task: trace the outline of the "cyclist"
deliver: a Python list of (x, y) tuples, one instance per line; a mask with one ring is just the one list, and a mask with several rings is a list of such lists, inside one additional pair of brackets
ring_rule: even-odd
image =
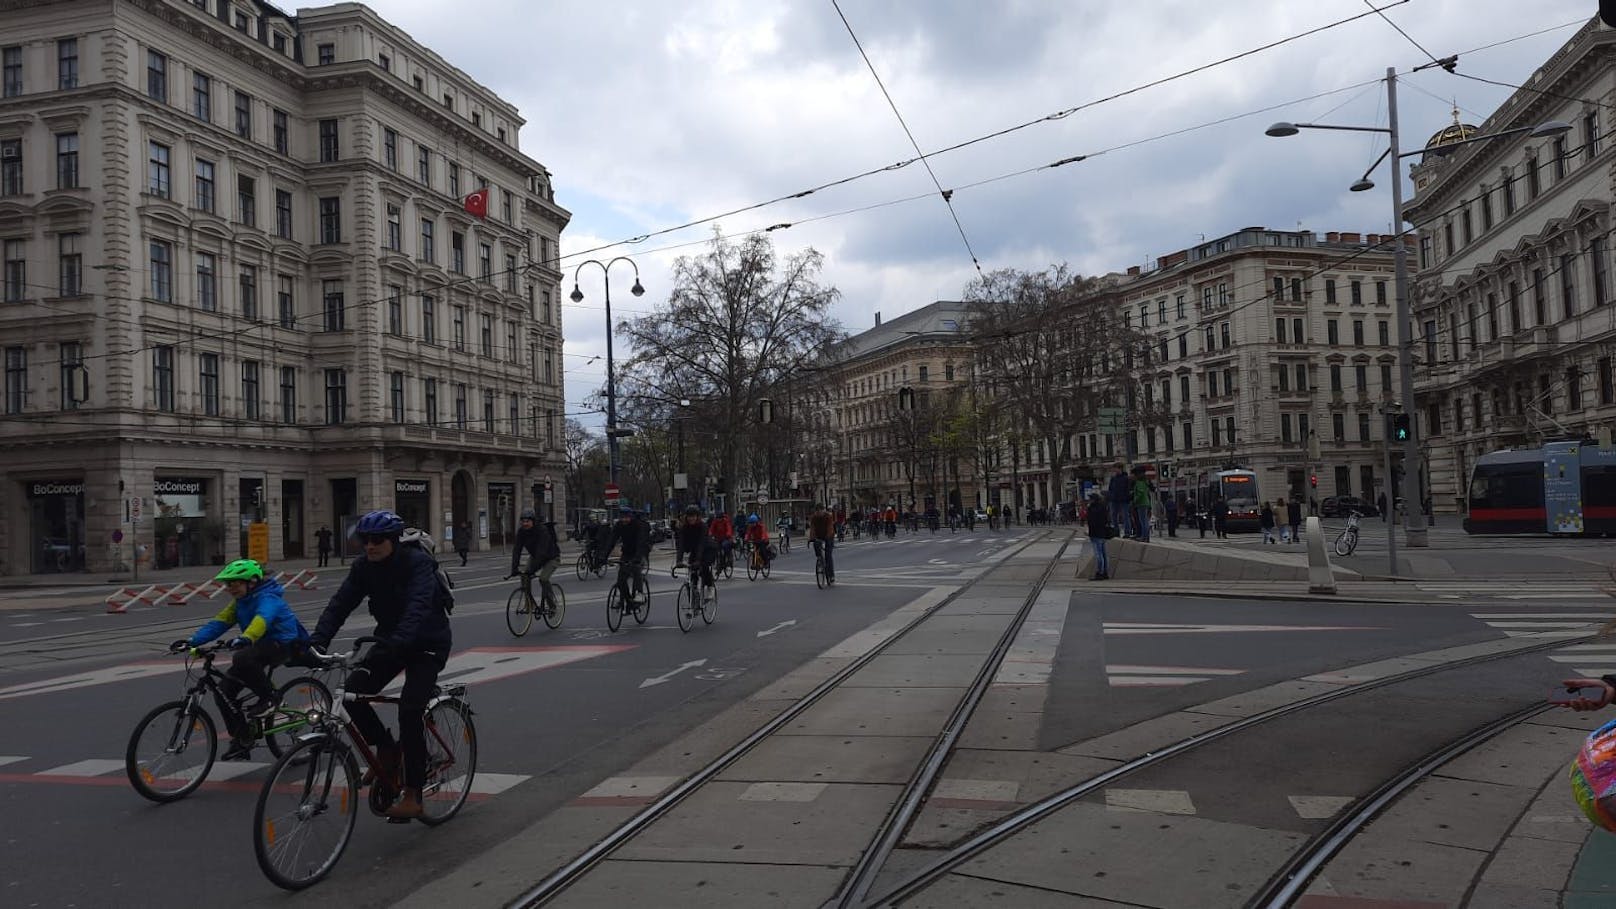
[(834, 572), (833, 551), (836, 541), (833, 517), (822, 504), (816, 504), (808, 522), (807, 539), (816, 552), (816, 556), (822, 555), (824, 560), (824, 571), (827, 583), (834, 583)]
[(751, 543), (758, 552), (764, 563), (772, 562), (773, 554), (767, 529), (756, 514), (748, 515), (747, 521), (746, 540)]
[(649, 561), (651, 547), (648, 522), (630, 506), (625, 504), (620, 507), (620, 520), (613, 525), (604, 550), (608, 555), (612, 548), (620, 543), (621, 549), (619, 568), (616, 583), (626, 608), (628, 604), (635, 601), (630, 580), (638, 578), (650, 589), (644, 573), (645, 563)]
[(721, 512), (711, 520), (708, 530), (709, 535), (717, 544), (722, 552), (727, 552), (732, 549), (734, 542), (734, 528), (727, 513)]
[[(282, 584), (267, 576), (258, 562), (242, 558), (225, 565), (214, 579), (224, 583), (232, 599), (214, 618), (202, 626), (190, 638), (174, 641), (169, 648), (174, 652), (201, 646), (222, 636), (233, 625), (240, 625), (241, 633), (231, 641), (231, 649), (236, 651), (221, 688), (233, 700), (244, 686), (258, 698), (245, 712), (249, 717), (260, 718), (272, 712), (277, 705), (275, 692), (268, 675), (268, 670), (284, 662), (307, 644), (310, 635), (284, 600)], [(251, 745), (243, 729), (231, 728), (239, 725), (239, 719), (231, 715), (225, 719), (233, 743), (222, 759), (239, 760), (250, 756)]]
[(676, 564), (682, 560), (694, 576), (699, 572), (703, 600), (710, 598), (716, 589), (711, 567), (717, 556), (718, 544), (712, 537), (702, 518), (700, 506), (692, 504), (684, 509), (682, 522), (678, 526), (675, 533)]
[(792, 527), (792, 517), (782, 514), (777, 520), (777, 529), (783, 543), (784, 549), (789, 550), (790, 538)]
[(533, 509), (524, 509), (520, 516), (520, 527), (516, 535), (510, 574), (517, 574), (522, 553), (526, 551), (529, 556), (527, 575), (537, 574), (542, 590), (542, 603), (553, 602), (553, 594), (549, 579), (560, 564), (560, 550), (553, 521), (538, 523)]
[(389, 775), (402, 759), (404, 787), (399, 799), (384, 812), (389, 819), (400, 821), (421, 817), (427, 757), (423, 717), (453, 643), (446, 605), (440, 598), (436, 558), (417, 545), (400, 545), (405, 523), (396, 513), (380, 509), (362, 516), (353, 533), (363, 544), (364, 558), (353, 561), (350, 571), (320, 617), (311, 641), (315, 648), (324, 651), (352, 612), (368, 597), (368, 610), (377, 623), (374, 635), (385, 642), (372, 647), (348, 677), (345, 688), (356, 694), (377, 694), (402, 671), (405, 679), (399, 702), (399, 743), (395, 741), (370, 705), (359, 701), (347, 704), (348, 714), (365, 739), (376, 747), (382, 772)]

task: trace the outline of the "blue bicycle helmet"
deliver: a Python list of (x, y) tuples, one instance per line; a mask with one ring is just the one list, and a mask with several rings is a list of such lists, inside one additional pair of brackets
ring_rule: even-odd
[(749, 525), (756, 524), (760, 523), (760, 518), (755, 514), (751, 514), (747, 519), (747, 524)]
[(368, 513), (361, 517), (355, 527), (353, 532), (356, 536), (369, 534), (395, 536), (401, 535), (405, 527), (403, 519), (394, 512), (386, 510), (376, 510)]

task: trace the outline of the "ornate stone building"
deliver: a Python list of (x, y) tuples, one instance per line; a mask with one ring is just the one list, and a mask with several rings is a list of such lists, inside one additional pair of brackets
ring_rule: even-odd
[[(555, 502), (564, 501), (557, 247), (570, 213), (556, 205), (548, 171), (518, 147), (522, 120), (513, 106), (360, 4), (338, 4), (289, 15), (266, 3), (237, 0), (11, 3), (0, 15), (4, 83), (0, 106), (0, 244), (5, 256), (0, 332), (6, 374), (0, 420), (0, 574), (127, 567), (139, 543), (150, 569), (206, 564), (247, 552), (248, 525), (267, 523), (270, 561), (314, 554), (314, 534), (324, 525), (342, 539), (347, 521), (371, 508), (390, 507), (442, 538), (469, 528), (475, 549), (501, 545), (536, 484), (553, 477)], [(486, 218), (468, 213), (464, 198), (485, 187)]]
[[(1611, 373), (1616, 341), (1610, 206), (1616, 194), (1610, 112), (1616, 100), (1616, 33), (1593, 18), (1544, 63), (1517, 91), (1480, 125), (1455, 123), (1433, 136), (1412, 174), (1416, 192), (1405, 213), (1419, 232), (1419, 265), (1411, 299), (1417, 336), (1415, 376), (1420, 435), (1427, 459), (1429, 495), (1438, 514), (1464, 511), (1470, 471), (1481, 454), (1509, 447), (1535, 448), (1550, 440), (1596, 435), (1616, 423), (1616, 384)], [(1517, 135), (1444, 150), (1443, 145), (1454, 139), (1520, 129)], [(1525, 131), (1551, 121), (1565, 121), (1573, 130), (1560, 136), (1537, 138)]]

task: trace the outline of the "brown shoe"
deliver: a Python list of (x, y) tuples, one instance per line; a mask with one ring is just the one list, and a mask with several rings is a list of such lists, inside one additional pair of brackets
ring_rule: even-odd
[(419, 818), (423, 815), (423, 809), (420, 788), (405, 788), (397, 801), (386, 810), (385, 815), (389, 820), (407, 820)]

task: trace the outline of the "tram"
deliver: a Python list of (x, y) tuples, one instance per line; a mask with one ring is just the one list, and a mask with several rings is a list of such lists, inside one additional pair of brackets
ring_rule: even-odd
[(1468, 534), (1511, 534), (1532, 533), (1604, 535), (1616, 534), (1616, 447), (1603, 447), (1587, 441), (1552, 442), (1539, 449), (1513, 449), (1490, 453), (1479, 458), (1473, 469), (1469, 487), (1469, 512), (1462, 525)]
[(1257, 474), (1253, 471), (1244, 469), (1227, 469), (1208, 473), (1198, 495), (1198, 508), (1210, 508), (1217, 497), (1221, 497), (1228, 506), (1227, 530), (1232, 531), (1257, 532), (1260, 528), (1260, 498)]

